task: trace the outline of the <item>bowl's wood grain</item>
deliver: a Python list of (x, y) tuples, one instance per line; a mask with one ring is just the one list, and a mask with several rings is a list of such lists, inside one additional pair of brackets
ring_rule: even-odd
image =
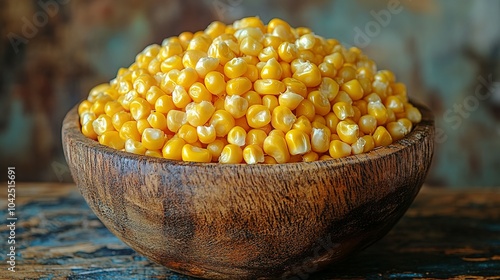
[(65, 155), (74, 178), (82, 194), (94, 212), (111, 231), (138, 252), (175, 271), (204, 278), (239, 279), (281, 277), (285, 279), (293, 274), (308, 273), (370, 245), (387, 233), (408, 208), (422, 185), (432, 158), (434, 138), (433, 116), (427, 108), (419, 106), (424, 118), (407, 137), (387, 147), (375, 149), (369, 153), (336, 160), (272, 165), (233, 165), (186, 163), (135, 155), (111, 149), (85, 137), (81, 133), (76, 107), (69, 112), (64, 120), (62, 132)]

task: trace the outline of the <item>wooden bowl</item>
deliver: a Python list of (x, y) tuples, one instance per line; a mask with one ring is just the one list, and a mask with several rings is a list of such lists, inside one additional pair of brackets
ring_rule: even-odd
[(87, 203), (108, 229), (136, 251), (174, 271), (202, 278), (219, 279), (288, 279), (295, 275), (303, 277), (368, 246), (385, 235), (405, 212), (417, 194), (425, 178), (432, 159), (434, 138), (433, 116), (427, 108), (417, 105), (424, 118), (409, 135), (387, 147), (376, 149), (368, 153), (335, 160), (267, 165), (187, 163), (136, 155), (111, 149), (85, 137), (80, 131), (79, 119), (76, 106), (68, 113), (63, 123), (62, 136), (64, 151), (73, 177)]

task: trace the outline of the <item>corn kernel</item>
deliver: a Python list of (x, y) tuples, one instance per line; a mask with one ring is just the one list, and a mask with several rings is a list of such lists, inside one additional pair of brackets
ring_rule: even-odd
[(219, 95), (225, 92), (226, 88), (226, 84), (224, 76), (222, 73), (216, 71), (212, 71), (208, 73), (207, 73), (204, 79), (204, 82), (206, 87), (211, 93), (215, 95)]
[(284, 106), (290, 109), (291, 110), (295, 110), (304, 99), (304, 97), (299, 94), (295, 93), (291, 91), (287, 90), (282, 94), (279, 95), (278, 101), (279, 105)]
[[(307, 162), (311, 162), (316, 161), (320, 158), (319, 157), (318, 153), (314, 152), (308, 152), (302, 156), (302, 161)], [(329, 143), (326, 144), (329, 145)]]
[(185, 112), (177, 110), (170, 110), (167, 114), (167, 128), (172, 132), (176, 133), (182, 125), (186, 124), (187, 122), (187, 115)]
[(362, 98), (364, 94), (363, 87), (362, 89), (361, 85), (358, 80), (354, 79), (345, 83), (341, 85), (341, 90), (345, 91), (351, 98), (353, 100), (358, 100)]
[(195, 127), (203, 125), (210, 119), (215, 111), (215, 107), (211, 102), (207, 101), (202, 101), (198, 103), (193, 102), (188, 104), (185, 109), (186, 113), (187, 122)]
[(174, 104), (177, 108), (185, 108), (192, 100), (191, 98), (185, 89), (185, 88), (179, 85), (176, 85), (172, 93), (172, 100)]
[(252, 89), (252, 82), (246, 77), (236, 77), (238, 78), (231, 79), (227, 81), (226, 88), (226, 93), (229, 95), (241, 95), (247, 92)]
[(231, 164), (241, 163), (243, 160), (243, 153), (242, 149), (238, 145), (232, 144), (227, 144), (223, 149), (218, 159), (219, 163), (233, 163)]
[(296, 109), (296, 115), (297, 117), (304, 116), (308, 118), (311, 122), (316, 114), (315, 104), (314, 106), (313, 102), (308, 99), (303, 99), (305, 100), (301, 101), (299, 105)]
[(199, 78), (205, 78), (208, 72), (215, 71), (219, 65), (219, 61), (217, 58), (211, 57), (201, 57), (197, 62), (195, 66), (195, 69), (198, 74)]
[(142, 134), (146, 128), (151, 128), (151, 127), (147, 119), (141, 119), (137, 121), (136, 122), (136, 127), (139, 133), (139, 135), (143, 135)]
[(298, 58), (298, 50), (296, 45), (289, 42), (284, 42), (279, 45), (278, 49), (278, 53), (279, 57), (281, 60), (289, 63)]
[(97, 137), (100, 144), (119, 150), (123, 149), (125, 145), (125, 141), (120, 137), (117, 131), (107, 131)]
[(354, 122), (348, 119), (349, 120), (343, 120), (338, 123), (336, 131), (341, 140), (345, 142), (345, 143), (352, 144), (356, 141), (359, 135), (359, 126)]
[(246, 145), (256, 145), (260, 147), (264, 147), (263, 146), (264, 141), (267, 136), (266, 132), (260, 129), (252, 129), (248, 131), (246, 135), (245, 142)]
[(348, 118), (352, 118), (353, 117), (355, 113), (352, 105), (348, 103), (344, 102), (338, 102), (333, 105), (333, 111), (339, 120), (344, 120)]
[(370, 115), (363, 115), (365, 116), (361, 116), (358, 122), (358, 124), (360, 131), (366, 134), (373, 134), (373, 133), (377, 127), (377, 120), (374, 116)]
[(366, 144), (366, 140), (362, 137), (359, 137), (351, 146), (351, 151), (353, 155), (355, 155), (360, 154), (364, 152), (364, 148)]
[(311, 145), (312, 151), (316, 152), (317, 153), (324, 153), (328, 151), (329, 150), (329, 146), (331, 133), (330, 129), (326, 126), (315, 123), (310, 134), (311, 136)]
[(387, 131), (389, 132), (393, 140), (396, 141), (401, 139), (409, 133), (409, 132), (405, 126), (402, 123), (398, 122), (389, 122), (386, 126)]
[(224, 73), (228, 78), (233, 79), (239, 77), (240, 77), (245, 74), (248, 68), (247, 62), (242, 58), (238, 57), (236, 57), (228, 61), (224, 66)]
[(235, 121), (233, 117), (229, 112), (222, 110), (218, 110), (216, 111), (215, 111), (211, 118), (209, 122), (210, 125), (214, 126), (216, 133), (217, 137), (225, 137), (227, 134), (231, 129), (231, 128), (235, 126)]
[(269, 94), (274, 95), (278, 95), (282, 93), (286, 90), (286, 87), (284, 83), (279, 80), (273, 79), (259, 79), (254, 82), (254, 90), (258, 93), (264, 95)]
[(150, 103), (145, 100), (145, 99), (138, 97), (132, 100), (130, 104), (130, 112), (132, 117), (136, 120), (147, 118), (147, 117), (151, 112), (151, 107)]
[(135, 154), (144, 155), (146, 151), (146, 148), (143, 147), (142, 143), (133, 139), (130, 138), (125, 141), (125, 145), (124, 147), (126, 152), (132, 153)]
[(202, 51), (198, 50), (187, 50), (182, 57), (182, 65), (186, 68), (193, 68), (195, 69), (198, 63), (203, 57), (207, 57), (207, 52)]
[(142, 134), (141, 142), (144, 147), (149, 150), (158, 150), (162, 148), (165, 142), (166, 138), (165, 133), (162, 131), (158, 129), (152, 128), (146, 128)]
[(247, 133), (245, 129), (239, 126), (235, 126), (228, 132), (227, 137), (227, 139), (228, 143), (233, 144), (239, 146), (245, 146), (246, 136)]
[(393, 141), (392, 137), (385, 127), (379, 125), (373, 134), (373, 138), (376, 147), (390, 145)]
[(194, 146), (189, 144), (185, 144), (182, 148), (181, 152), (181, 156), (183, 161), (196, 162), (206, 163), (211, 162), (212, 158), (212, 154), (206, 149)]
[(331, 106), (329, 101), (325, 95), (321, 94), (321, 92), (317, 90), (310, 92), (307, 98), (314, 106), (315, 110), (315, 114), (319, 114), (319, 115), (323, 116), (329, 113), (330, 111)]
[(341, 158), (344, 157), (351, 155), (352, 149), (351, 145), (348, 144), (344, 142), (337, 140), (332, 140), (330, 143), (329, 152), (330, 156), (335, 159)]
[(384, 105), (380, 102), (369, 102), (367, 106), (367, 113), (375, 117), (378, 125), (382, 125), (385, 124), (389, 116), (388, 115), (387, 110)]
[(396, 121), (400, 123), (406, 128), (406, 129), (409, 133), (412, 130), (413, 126), (413, 124), (409, 119), (405, 118), (401, 118)]
[(156, 111), (161, 113), (166, 114), (171, 110), (172, 110), (176, 109), (175, 105), (173, 101), (172, 96), (166, 95), (162, 95), (156, 100), (155, 105), (154, 107)]
[(248, 103), (248, 106), (257, 105), (262, 105), (262, 99), (260, 95), (256, 92), (254, 91), (248, 91), (248, 92), (242, 95), (242, 97), (246, 99)]
[(253, 105), (248, 108), (246, 116), (248, 125), (253, 128), (260, 128), (266, 125), (271, 122), (271, 113), (268, 108), (263, 105)]
[(278, 129), (286, 133), (287, 132), (291, 129), (296, 120), (296, 116), (293, 113), (288, 107), (284, 106), (276, 106), (272, 112), (271, 121), (272, 126), (276, 129)]
[(98, 136), (99, 136), (109, 131), (115, 131), (115, 130), (113, 126), (111, 118), (108, 115), (102, 114), (99, 116), (94, 120), (92, 122), (93, 129)]
[(293, 92), (300, 95), (305, 98), (306, 98), (308, 94), (308, 90), (305, 84), (299, 80), (298, 80), (294, 78), (288, 78), (290, 77), (283, 79), (282, 81), (285, 85), (288, 91)]
[(286, 139), (287, 146), (291, 155), (301, 155), (307, 153), (311, 151), (311, 145), (310, 140), (308, 135), (302, 131), (297, 129), (292, 129), (287, 132), (285, 136), (285, 141)]
[(243, 157), (244, 161), (248, 164), (252, 164), (263, 163), (264, 161), (264, 152), (260, 146), (253, 144), (246, 146), (243, 150)]
[(266, 137), (264, 141), (263, 148), (264, 152), (268, 155), (272, 157), (278, 163), (285, 163), (289, 161), (290, 155), (286, 141), (284, 137), (274, 134)]
[(197, 128), (194, 127), (189, 124), (185, 124), (181, 126), (177, 132), (178, 137), (182, 138), (186, 143), (191, 144), (192, 144), (198, 141), (198, 137)]
[(406, 109), (406, 118), (410, 120), (413, 123), (417, 123), (421, 122), (422, 118), (422, 116), (419, 110), (415, 107), (412, 106)]
[(321, 82), (322, 78), (321, 73), (319, 69), (315, 64), (310, 62), (311, 61), (306, 61), (302, 59), (297, 59), (292, 62), (292, 69), (293, 75), (292, 77), (304, 83), (308, 87), (313, 87), (318, 86)]
[(92, 121), (90, 121), (82, 125), (82, 134), (87, 137), (94, 140), (97, 140), (98, 135), (95, 132), (93, 126)]

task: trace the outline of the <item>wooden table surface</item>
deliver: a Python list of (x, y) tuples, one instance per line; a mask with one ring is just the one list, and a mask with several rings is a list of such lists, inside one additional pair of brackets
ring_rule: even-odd
[[(405, 279), (428, 278), (479, 279), (500, 279), (500, 188), (452, 190), (424, 187), (407, 213), (386, 237), (362, 252), (321, 272), (310, 275), (299, 270), (293, 279)], [(151, 262), (131, 249), (108, 231), (90, 210), (73, 184), (41, 183), (17, 183), (15, 215), (17, 219), (15, 232), (16, 256), (15, 272), (8, 271), (7, 255), (10, 246), (6, 241), (10, 233), (7, 217), (7, 187), (1, 194), (0, 206), (4, 220), (0, 233), (2, 261), (0, 265), (0, 279), (194, 279), (174, 273), (163, 267)]]

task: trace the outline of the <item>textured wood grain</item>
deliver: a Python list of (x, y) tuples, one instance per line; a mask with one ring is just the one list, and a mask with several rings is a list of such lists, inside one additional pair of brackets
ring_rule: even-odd
[[(423, 188), (406, 214), (390, 232), (378, 242), (356, 255), (317, 273), (311, 274), (307, 265), (298, 266), (293, 273), (283, 279), (437, 279), (498, 279), (500, 275), (500, 187), (492, 189), (478, 189), (456, 190)], [(193, 278), (180, 275), (150, 261), (133, 250), (108, 231), (88, 207), (73, 184), (34, 184), (18, 183), (19, 197), (18, 214), (22, 227), (19, 232), (17, 265), (20, 269), (13, 274), (7, 271), (7, 263), (0, 263), (0, 279), (152, 279), (189, 280)], [(6, 204), (6, 192), (0, 194), (0, 213), (5, 214)], [(6, 244), (2, 242), (0, 248), (2, 252), (6, 251)], [(0, 232), (2, 237), (7, 233), (3, 226)]]
[(65, 153), (73, 177), (86, 201), (102, 222), (117, 236), (140, 253), (172, 270), (199, 277), (225, 279), (248, 279), (276, 277), (286, 278), (295, 269), (307, 261), (309, 266), (318, 269), (364, 248), (384, 236), (403, 214), (412, 202), (424, 180), (432, 158), (434, 129), (432, 115), (426, 108), (422, 108), (423, 120), (407, 137), (387, 147), (376, 149), (369, 153), (337, 160), (271, 165), (232, 165), (185, 163), (134, 155), (110, 149), (84, 137), (80, 132), (78, 118), (75, 107), (64, 120), (62, 134)]

